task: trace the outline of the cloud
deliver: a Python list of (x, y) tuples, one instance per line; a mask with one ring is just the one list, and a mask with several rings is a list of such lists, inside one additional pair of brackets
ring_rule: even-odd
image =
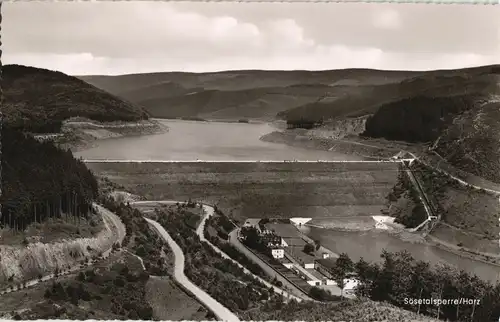
[(291, 19), (283, 19), (270, 22), (265, 30), (265, 34), (267, 37), (267, 41), (269, 45), (286, 50), (294, 49), (303, 50), (314, 46), (314, 41), (311, 39), (306, 39), (304, 36), (304, 32), (303, 27), (299, 26), (295, 20)]
[(396, 29), (400, 28), (402, 23), (400, 15), (397, 10), (391, 9), (386, 9), (384, 10), (378, 10), (374, 13), (372, 18), (373, 24), (376, 28), (385, 29)]
[(329, 69), (355, 67), (386, 69), (415, 69), (456, 68), (483, 64), (498, 63), (500, 55), (500, 21), (496, 7), (434, 6), (373, 4), (265, 4), (130, 2), (12, 2), (3, 4), (2, 38), (4, 53), (2, 63), (19, 63), (60, 70), (72, 74), (114, 74), (171, 70), (188, 71), (205, 71), (227, 69)]

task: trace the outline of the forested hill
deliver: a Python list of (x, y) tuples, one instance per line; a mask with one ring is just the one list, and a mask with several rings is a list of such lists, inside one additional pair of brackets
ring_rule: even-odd
[(362, 69), (346, 69), (342, 70), (312, 71), (299, 70), (293, 71), (267, 70), (239, 70), (203, 73), (168, 72), (111, 76), (83, 76), (79, 78), (111, 93), (129, 100), (146, 109), (155, 117), (167, 118), (186, 117), (197, 117), (207, 119), (244, 119), (275, 120), (278, 113), (315, 102), (326, 93), (345, 95), (346, 91), (353, 91), (356, 96), (360, 87), (397, 83), (409, 77), (421, 74), (420, 72), (404, 71), (386, 71)]
[[(500, 135), (500, 67), (496, 67), (483, 74), (454, 76), (448, 79), (448, 86), (445, 90), (437, 88), (430, 94), (426, 93), (410, 96), (385, 104), (380, 105), (378, 110), (366, 120), (366, 127), (365, 136), (426, 144), (431, 149), (450, 164), (463, 171), (496, 182), (500, 182)], [(423, 82), (430, 80), (424, 78), (418, 81)]]
[(19, 65), (4, 65), (2, 69), (2, 86), (4, 97), (2, 108), (5, 123), (13, 127), (20, 128), (34, 132), (54, 132), (59, 129), (62, 121), (73, 116), (80, 116), (103, 122), (112, 121), (134, 121), (148, 118), (148, 114), (142, 109), (129, 102), (108, 93), (77, 78), (56, 71)]
[(97, 181), (82, 161), (76, 160), (70, 151), (63, 151), (49, 142), (42, 143), (16, 129), (7, 126), (3, 126), (1, 135), (2, 141), (2, 194), (1, 198), (2, 210), (0, 218), (0, 226), (12, 228), (16, 230), (24, 230), (33, 222), (42, 222), (49, 217), (61, 217), (62, 213), (76, 221), (81, 217), (86, 217), (89, 213), (92, 201), (97, 197), (98, 191)]

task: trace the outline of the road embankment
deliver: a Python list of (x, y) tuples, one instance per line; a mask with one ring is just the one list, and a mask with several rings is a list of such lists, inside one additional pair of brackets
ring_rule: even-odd
[(25, 284), (29, 286), (37, 284), (40, 279), (44, 281), (53, 278), (56, 269), (60, 270), (73, 271), (79, 269), (82, 261), (93, 257), (102, 254), (102, 257), (106, 257), (111, 253), (113, 244), (117, 242), (121, 244), (125, 236), (126, 232), (125, 227), (119, 217), (103, 207), (95, 204), (97, 211), (102, 215), (104, 223), (104, 229), (98, 233), (95, 237), (89, 238), (79, 238), (72, 240), (67, 240), (51, 243), (32, 243), (25, 246), (0, 246), (0, 289), (3, 290), (8, 289), (13, 290), (12, 285)]

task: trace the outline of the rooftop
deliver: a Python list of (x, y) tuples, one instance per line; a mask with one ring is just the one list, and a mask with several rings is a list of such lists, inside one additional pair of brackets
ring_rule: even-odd
[(285, 252), (295, 259), (301, 264), (305, 264), (314, 263), (315, 257), (304, 252), (303, 251), (303, 246), (290, 246), (285, 249)]
[(303, 239), (299, 238), (294, 238), (282, 237), (284, 241), (285, 241), (288, 246), (293, 247), (291, 246), (303, 248), (306, 243)]
[(301, 238), (301, 233), (291, 224), (273, 223), (269, 223), (265, 225), (267, 229), (274, 230), (276, 234), (284, 238)]
[(258, 225), (258, 224), (261, 219), (259, 218), (249, 218), (245, 220), (244, 226), (254, 226)]
[(311, 275), (320, 280), (322, 280), (326, 279), (326, 276), (325, 276), (319, 272), (314, 269), (306, 269)]
[(327, 268), (334, 268), (336, 264), (336, 258), (333, 258), (329, 257), (331, 258), (321, 259), (316, 260), (316, 262), (323, 266)]
[(279, 258), (278, 261), (283, 264), (287, 264), (292, 262), (291, 261), (285, 257), (283, 258)]

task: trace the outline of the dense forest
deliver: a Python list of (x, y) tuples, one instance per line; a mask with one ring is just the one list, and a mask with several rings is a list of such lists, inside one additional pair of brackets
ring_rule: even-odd
[(363, 135), (370, 137), (382, 137), (391, 140), (401, 140), (411, 142), (427, 142), (435, 140), (448, 125), (452, 122), (454, 117), (468, 110), (473, 109), (479, 98), (472, 95), (456, 95), (458, 96), (442, 97), (418, 96), (403, 99), (383, 105), (379, 109), (376, 113), (368, 118), (366, 122), (366, 129)]
[(0, 219), (0, 225), (12, 228), (17, 231), (26, 229), (29, 224), (36, 222), (42, 222), (46, 219), (65, 216), (69, 220), (78, 221), (82, 216), (86, 217), (92, 209), (92, 203), (98, 195), (98, 187), (97, 182), (90, 170), (88, 170), (83, 162), (75, 159), (70, 151), (63, 151), (49, 142), (39, 142), (31, 136), (9, 126), (2, 126), (2, 195), (0, 200), (2, 205), (2, 213)]
[(287, 129), (293, 129), (297, 128), (310, 129), (321, 126), (323, 122), (321, 119), (317, 120), (313, 119), (300, 118), (296, 119), (288, 119), (287, 122)]
[[(407, 251), (395, 253), (391, 253), (384, 251), (381, 256), (383, 260), (381, 265), (368, 263), (362, 259), (358, 262), (353, 264), (356, 272), (361, 282), (362, 287), (357, 290), (358, 295), (368, 297), (375, 301), (386, 302), (411, 311), (449, 321), (497, 321), (500, 314), (500, 284), (494, 285), (464, 271), (460, 271), (448, 266), (432, 267), (429, 263), (415, 260)], [(476, 300), (476, 303), (459, 303), (453, 302), (440, 305), (436, 303), (424, 303), (420, 305), (410, 302), (409, 299), (435, 299), (444, 300), (465, 299)]]

